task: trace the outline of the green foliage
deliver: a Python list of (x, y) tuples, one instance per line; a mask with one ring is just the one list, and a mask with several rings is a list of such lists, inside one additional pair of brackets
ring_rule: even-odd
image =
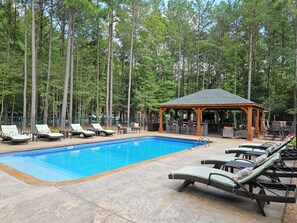
[[(59, 116), (62, 99), (65, 69), (68, 22), (68, 12), (73, 9), (76, 13), (74, 30), (75, 34), (73, 57), (74, 79), (73, 108), (76, 116), (83, 117), (104, 111), (105, 99), (108, 45), (108, 21), (113, 10), (115, 21), (114, 29), (113, 74), (113, 111), (125, 113), (127, 109), (128, 83), (131, 36), (131, 29), (134, 28), (134, 50), (132, 78), (131, 107), (132, 112), (140, 111), (146, 113), (158, 110), (158, 104), (176, 98), (179, 90), (181, 96), (206, 88), (222, 88), (243, 97), (247, 96), (248, 58), (249, 33), (253, 32), (254, 39), (252, 81), (252, 101), (265, 105), (271, 114), (291, 119), (297, 112), (294, 106), (294, 78), (295, 60), (294, 49), (295, 45), (293, 19), (296, 14), (296, 1), (269, 1), (265, 0), (255, 1), (223, 1), (219, 4), (212, 4), (214, 1), (201, 1), (169, 0), (166, 6), (163, 1), (145, 1), (141, 0), (125, 1), (109, 1), (67, 0), (58, 2), (54, 7), (54, 24), (52, 48), (52, 59), (50, 75), (49, 112), (50, 116)], [(9, 9), (1, 3), (0, 12), (0, 74), (1, 102), (7, 105), (7, 114), (13, 113), (22, 114), (22, 104), (24, 77), (25, 23), (30, 31), (31, 12), (30, 5), (27, 6), (27, 16), (25, 20), (24, 3), (17, 4), (16, 12), (12, 4)], [(36, 24), (38, 52), (37, 69), (38, 116), (42, 116), (45, 102), (48, 65), (50, 10), (49, 1), (45, 1), (42, 23), (41, 44), (40, 49), (38, 23)], [(27, 98), (30, 98), (31, 86), (31, 33), (28, 31), (28, 83)], [(36, 21), (38, 21), (39, 5), (36, 5)], [(30, 107), (29, 99), (26, 107)], [(10, 21), (10, 33), (8, 31)], [(99, 102), (97, 106), (97, 95)]]

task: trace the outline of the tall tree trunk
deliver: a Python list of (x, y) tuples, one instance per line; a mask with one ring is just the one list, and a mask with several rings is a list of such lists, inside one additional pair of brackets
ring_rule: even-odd
[(185, 75), (186, 77), (185, 72), (185, 57), (183, 57), (181, 63), (182, 61), (182, 67), (181, 72), (182, 76), (181, 80), (180, 95), (182, 97), (184, 96), (185, 84)]
[(69, 77), (70, 70), (71, 50), (71, 42), (72, 31), (74, 24), (75, 11), (71, 9), (69, 9), (69, 19), (68, 38), (67, 48), (66, 63), (66, 70), (64, 82), (64, 87), (63, 98), (61, 114), (61, 128), (64, 129), (65, 129), (66, 114), (67, 104), (68, 93)]
[(52, 52), (52, 38), (53, 20), (53, 0), (51, 0), (50, 3), (51, 10), (50, 11), (50, 24), (49, 43), (49, 47), (48, 54), (49, 52), (48, 61), (48, 70), (47, 74), (46, 91), (45, 99), (44, 112), (44, 123), (46, 123), (47, 125), (48, 119), (49, 99), (50, 81), (51, 70), (52, 56), (51, 58)]
[(197, 49), (196, 56), (196, 65), (197, 63), (196, 72), (196, 91), (199, 91), (199, 81), (200, 71), (199, 66), (200, 62), (199, 58), (200, 50), (199, 44), (200, 46), (200, 33), (201, 15), (201, 2), (200, 0), (196, 0), (197, 6), (197, 30), (196, 45)]
[(178, 58), (179, 56), (178, 63), (178, 93), (177, 97), (179, 98), (180, 97), (181, 87), (181, 43), (179, 43)]
[(252, 27), (250, 31), (249, 42), (249, 49), (248, 66), (248, 90), (247, 99), (250, 100), (251, 100), (251, 90), (252, 74), (252, 59), (253, 43), (253, 34)]
[[(297, 13), (295, 13), (294, 25), (295, 37), (295, 75), (294, 79), (295, 77), (294, 92), (294, 120), (296, 123), (297, 119), (297, 112), (296, 114), (297, 110)], [(296, 128), (295, 132), (296, 130), (295, 134), (296, 134), (297, 130)]]
[(36, 58), (35, 52), (36, 54), (35, 43), (35, 15), (34, 4), (34, 0), (31, 1), (32, 9), (32, 24), (31, 29), (32, 29), (31, 33), (32, 37), (31, 39), (32, 41), (31, 46), (32, 44), (32, 80), (31, 105), (31, 131), (32, 133), (35, 129), (35, 125), (36, 107), (36, 60), (35, 56)]
[[(66, 18), (67, 17), (65, 11), (65, 7), (63, 3), (61, 7), (63, 8), (62, 12), (61, 25), (61, 36), (60, 34), (61, 40), (61, 46), (62, 44), (61, 51), (61, 56), (64, 57), (65, 53), (65, 37)], [(63, 2), (62, 0), (61, 2)]]
[(111, 51), (112, 40), (112, 36), (113, 18), (113, 10), (111, 13), (111, 19), (109, 25), (109, 36), (108, 49), (107, 64), (106, 81), (106, 104), (105, 108), (106, 118), (106, 125), (109, 125), (110, 121), (109, 121), (111, 117), (110, 116), (109, 108), (110, 102), (110, 79), (111, 61), (111, 57), (112, 49)]
[(15, 100), (15, 95), (13, 95), (12, 98), (12, 102), (11, 115), (11, 124), (13, 124), (14, 120), (14, 114)]
[(97, 49), (96, 58), (97, 56), (96, 65), (96, 111), (95, 109), (96, 115), (96, 122), (99, 123), (99, 119), (100, 111), (99, 112), (100, 106), (100, 91), (99, 87), (100, 77), (100, 35), (99, 22), (99, 18), (97, 18)]
[(74, 27), (72, 28), (71, 43), (71, 53), (70, 70), (70, 94), (69, 111), (69, 123), (72, 123), (73, 119), (73, 68), (74, 52)]
[[(12, 0), (8, 0), (7, 3), (7, 30), (6, 55), (7, 55), (6, 60), (6, 69), (7, 75), (9, 75), (10, 67), (10, 60), (11, 54), (10, 56), (11, 50), (11, 36), (12, 10), (12, 6), (13, 2)], [(3, 95), (3, 103), (1, 103), (5, 105), (3, 107), (4, 117), (4, 122), (7, 123), (8, 121), (8, 102), (9, 104), (8, 97), (5, 95)], [(5, 91), (7, 87), (7, 84), (5, 79), (4, 78), (3, 85), (3, 91)]]
[(24, 79), (23, 98), (23, 119), (22, 128), (23, 132), (26, 128), (27, 124), (27, 90), (28, 68), (28, 63), (27, 59), (28, 53), (28, 35), (27, 16), (27, 2), (24, 3), (25, 6), (24, 11), (25, 11), (24, 20), (24, 45), (25, 43), (24, 50)]
[(38, 47), (36, 47), (37, 52), (36, 55), (36, 57), (39, 53), (39, 56), (42, 56), (42, 38), (43, 26), (43, 22), (44, 6), (44, 0), (39, 0), (39, 4), (38, 17), (38, 28), (37, 39)]
[[(131, 37), (130, 48), (130, 56), (129, 73), (128, 90), (128, 96), (127, 113), (127, 121), (128, 127), (130, 124), (130, 112), (131, 94), (131, 86), (132, 78), (133, 60), (133, 50), (134, 32), (134, 9), (132, 9), (132, 23), (131, 32), (130, 39)], [(134, 1), (133, 2), (134, 4)]]
[[(106, 89), (105, 106), (105, 124), (108, 125), (109, 123), (109, 94), (110, 86), (109, 88), (110, 80), (110, 40), (108, 43), (108, 49), (107, 62), (106, 79)], [(109, 25), (109, 37), (110, 35), (110, 23)]]
[(9, 70), (10, 62), (10, 52), (11, 36), (11, 31), (12, 15), (11, 10), (12, 4), (12, 0), (8, 0), (7, 3), (7, 48), (6, 46), (7, 52), (7, 67)]
[(110, 113), (109, 118), (110, 116), (109, 126), (112, 126), (113, 115), (112, 111), (113, 113), (113, 17), (112, 15), (112, 19), (111, 34), (111, 44), (110, 61), (110, 107), (109, 111)]
[(17, 34), (16, 36), (17, 26), (17, 4), (14, 4), (14, 37), (13, 38), (14, 42), (13, 45), (15, 51), (16, 49), (16, 38)]

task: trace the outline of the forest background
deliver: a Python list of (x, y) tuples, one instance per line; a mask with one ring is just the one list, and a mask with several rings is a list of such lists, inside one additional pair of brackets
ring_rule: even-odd
[(0, 0), (0, 116), (3, 122), (20, 118), (24, 127), (29, 125), (34, 126), (35, 122), (53, 124), (54, 120), (60, 120), (57, 124), (63, 128), (68, 123), (93, 116), (106, 118), (106, 124), (111, 125), (112, 117), (117, 114), (128, 123), (134, 120), (136, 112), (140, 112), (146, 118), (158, 113), (158, 104), (179, 97), (205, 89), (220, 88), (266, 106), (269, 120), (296, 120), (297, 65), (297, 0), (229, 0), (220, 2), (208, 0), (201, 1), (173, 0), (101, 0)]

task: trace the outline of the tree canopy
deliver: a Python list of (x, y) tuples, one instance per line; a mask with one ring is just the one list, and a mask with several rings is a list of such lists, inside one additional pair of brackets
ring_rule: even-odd
[[(126, 117), (127, 110), (131, 112), (132, 121), (135, 113), (139, 111), (146, 117), (157, 111), (157, 104), (204, 89), (220, 88), (266, 106), (269, 112), (269, 118), (280, 120), (291, 120), (296, 116), (297, 94), (297, 4), (296, 0), (260, 0), (256, 1), (238, 0), (217, 1), (205, 0), (135, 0), (131, 1), (117, 0), (45, 0), (27, 1), (0, 0), (0, 106), (0, 116), (6, 117), (13, 116), (30, 117), (31, 109), (36, 109), (35, 115), (39, 122), (47, 121), (48, 117), (63, 118), (75, 120), (103, 114), (110, 118), (114, 113), (121, 114), (122, 118)], [(32, 97), (32, 81), (36, 88), (36, 98)], [(32, 23), (32, 3), (34, 3), (34, 17), (36, 22)], [(31, 45), (32, 33), (35, 34), (35, 47)], [(32, 65), (32, 48), (34, 52), (36, 65)], [(34, 70), (36, 81), (31, 77)], [(33, 99), (36, 106), (31, 107)]]

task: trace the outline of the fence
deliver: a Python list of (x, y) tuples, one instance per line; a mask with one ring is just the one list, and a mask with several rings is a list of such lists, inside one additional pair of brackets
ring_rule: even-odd
[[(16, 125), (20, 131), (28, 131), (33, 132), (33, 129), (31, 129), (31, 117), (26, 117), (26, 123), (22, 116), (0, 116), (0, 125)], [(102, 117), (98, 120), (91, 116), (86, 118), (73, 117), (71, 123), (67, 118), (65, 121), (65, 127), (66, 129), (70, 129), (70, 124), (73, 123), (79, 123), (83, 126), (90, 127), (92, 122), (93, 123), (101, 123), (101, 125), (105, 126), (107, 121), (106, 118)], [(47, 124), (52, 128), (59, 128), (61, 123), (61, 119), (58, 118), (48, 117), (47, 121), (45, 121), (44, 117), (36, 117), (35, 119), (35, 123), (38, 124)], [(122, 120), (119, 118), (113, 118), (112, 121), (112, 126), (115, 126), (120, 123), (121, 124), (127, 125), (127, 121), (126, 120)], [(147, 125), (147, 120), (145, 119), (139, 119), (135, 118), (137, 119), (131, 119), (131, 122), (138, 122), (145, 129)], [(26, 124), (26, 126), (24, 126), (24, 121)]]

